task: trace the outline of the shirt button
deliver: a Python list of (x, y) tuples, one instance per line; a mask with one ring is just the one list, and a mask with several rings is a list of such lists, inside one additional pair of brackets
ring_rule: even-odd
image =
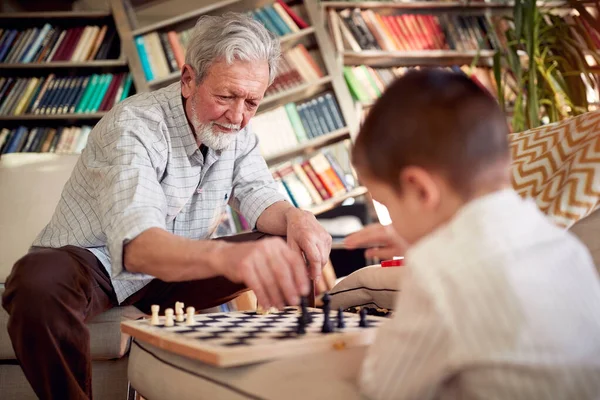
[(198, 188), (196, 191), (197, 194), (201, 194), (202, 192), (202, 188)]

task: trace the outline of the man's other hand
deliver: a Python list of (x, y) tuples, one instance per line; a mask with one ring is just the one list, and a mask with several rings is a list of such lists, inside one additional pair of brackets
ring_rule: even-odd
[(303, 253), (309, 268), (309, 272), (311, 279), (317, 279), (321, 274), (322, 269), (328, 262), (331, 249), (332, 238), (318, 222), (312, 213), (298, 209), (292, 208), (286, 212), (287, 230), (287, 242), (290, 248), (299, 255)]

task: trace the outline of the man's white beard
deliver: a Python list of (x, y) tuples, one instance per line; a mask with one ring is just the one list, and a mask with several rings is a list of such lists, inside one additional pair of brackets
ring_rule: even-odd
[[(191, 108), (192, 114), (192, 123), (196, 136), (196, 141), (214, 150), (222, 150), (228, 147), (233, 142), (241, 126), (232, 124), (217, 124), (214, 122), (202, 123), (198, 120), (196, 106), (195, 98), (192, 98)], [(235, 131), (230, 133), (220, 132), (215, 129), (215, 124)]]

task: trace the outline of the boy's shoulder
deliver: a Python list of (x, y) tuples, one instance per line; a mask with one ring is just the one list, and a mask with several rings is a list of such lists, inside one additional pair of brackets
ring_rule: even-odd
[(589, 253), (585, 247), (573, 234), (555, 225), (537, 207), (532, 201), (523, 199), (512, 190), (504, 190), (467, 203), (450, 221), (420, 241), (407, 252), (407, 261), (422, 265), (426, 268), (439, 269), (451, 268), (456, 271), (471, 268), (498, 260), (507, 260), (519, 254), (528, 254), (544, 259), (544, 253), (541, 249), (559, 248), (578, 253)]

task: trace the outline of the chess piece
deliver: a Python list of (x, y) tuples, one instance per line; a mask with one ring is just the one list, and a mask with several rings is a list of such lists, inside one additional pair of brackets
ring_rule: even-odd
[(180, 302), (176, 302), (175, 305), (175, 312), (176, 318), (174, 319), (178, 322), (184, 322), (184, 314), (183, 310), (184, 306), (184, 303)]
[(368, 323), (366, 318), (367, 314), (367, 310), (366, 307), (362, 307), (360, 311), (360, 316), (359, 327), (368, 327)]
[(152, 314), (150, 324), (153, 325), (159, 325), (160, 323), (159, 318), (159, 314), (160, 306), (158, 305), (152, 305), (151, 308)]
[(305, 325), (311, 324), (312, 320), (312, 316), (308, 310), (307, 305), (307, 298), (305, 297), (301, 297), (301, 304), (300, 302), (301, 307), (302, 317)]
[(342, 329), (345, 328), (345, 324), (344, 319), (342, 307), (340, 307), (338, 308), (337, 321), (337, 327), (338, 329)]
[(187, 311), (186, 325), (194, 325), (195, 323), (195, 308), (193, 307), (189, 307), (185, 310)]
[(323, 314), (324, 316), (322, 329), (322, 333), (329, 333), (333, 332), (333, 329), (330, 318), (330, 298), (328, 294), (329, 293), (325, 293), (322, 298), (324, 306), (323, 309)]
[(305, 328), (306, 324), (304, 319), (302, 315), (301, 315), (299, 316), (298, 317), (298, 323), (296, 333), (300, 335), (304, 335), (306, 332)]
[(169, 327), (174, 325), (173, 313), (174, 313), (172, 308), (167, 308), (165, 311), (165, 326)]

